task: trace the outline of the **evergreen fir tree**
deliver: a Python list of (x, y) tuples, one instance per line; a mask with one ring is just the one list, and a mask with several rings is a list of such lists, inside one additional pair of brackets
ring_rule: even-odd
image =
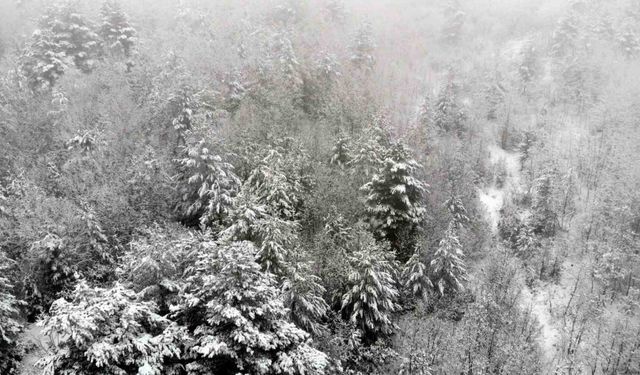
[(93, 70), (100, 47), (99, 37), (93, 30), (93, 26), (89, 20), (82, 15), (76, 10), (75, 5), (72, 1), (64, 1), (47, 9), (44, 16), (38, 22), (39, 28), (50, 32), (53, 38), (55, 44), (58, 48), (57, 52), (62, 52), (71, 59), (77, 68), (86, 73)]
[(463, 289), (462, 283), (466, 278), (466, 267), (463, 259), (464, 255), (458, 236), (455, 223), (451, 221), (441, 240), (438, 248), (431, 263), (432, 274), (435, 279), (435, 283), (441, 295), (445, 295), (445, 293), (454, 292)]
[(303, 83), (300, 71), (300, 64), (297, 57), (290, 39), (287, 35), (281, 33), (274, 35), (274, 41), (273, 52), (280, 68), (280, 72), (284, 80), (285, 86), (292, 90), (300, 91), (302, 87)]
[(551, 52), (554, 57), (563, 57), (573, 52), (575, 40), (578, 36), (578, 21), (574, 12), (572, 12), (567, 16), (560, 19), (553, 34), (552, 39)]
[(421, 201), (428, 186), (415, 176), (420, 165), (411, 157), (410, 153), (402, 143), (397, 143), (392, 148), (377, 173), (372, 176), (371, 181), (365, 184), (361, 189), (366, 195), (366, 204), (371, 226), (376, 234), (381, 238), (388, 240), (396, 250), (400, 247), (400, 233), (411, 233), (421, 221), (425, 213), (426, 209)]
[(366, 342), (372, 342), (381, 335), (391, 334), (394, 327), (390, 315), (398, 309), (396, 302), (398, 294), (393, 276), (395, 272), (391, 254), (376, 243), (372, 237), (365, 232), (361, 232), (356, 240), (357, 244), (352, 259), (353, 270), (349, 276), (349, 289), (342, 297), (342, 308), (349, 318), (363, 333)]
[(429, 278), (427, 267), (423, 261), (423, 257), (418, 247), (414, 253), (404, 266), (402, 276), (404, 288), (415, 298), (420, 299), (426, 302), (428, 297), (428, 291), (434, 286)]
[(374, 119), (372, 126), (366, 128), (363, 135), (355, 142), (353, 156), (347, 165), (353, 170), (351, 171), (367, 178), (373, 173), (377, 171), (383, 164), (389, 152), (391, 146), (389, 134), (385, 127), (386, 121), (383, 115)]
[(259, 249), (256, 260), (262, 265), (264, 270), (280, 276), (285, 275), (288, 267), (287, 259), (292, 248), (297, 239), (298, 224), (294, 221), (285, 220), (275, 215), (265, 204), (260, 204), (257, 198), (245, 184), (238, 195), (234, 200), (234, 205), (229, 217), (229, 222), (233, 224), (220, 233), (225, 241), (252, 241)]
[(518, 72), (522, 81), (525, 85), (532, 81), (536, 74), (538, 69), (537, 52), (535, 47), (532, 42), (527, 42), (523, 47), (521, 51), (521, 60), (518, 68)]
[(287, 319), (288, 314), (274, 276), (264, 272), (255, 261), (258, 251), (251, 242), (237, 242), (222, 246), (216, 246), (203, 253), (196, 265), (196, 273), (188, 279), (189, 287), (182, 298), (184, 302), (175, 307), (176, 317), (192, 328), (194, 342), (189, 351), (196, 360), (188, 366), (195, 373), (203, 372), (220, 374), (234, 374), (238, 373), (259, 374), (277, 373), (294, 375), (301, 374), (323, 374), (328, 362), (327, 355), (311, 347), (309, 334), (296, 326)]
[(547, 236), (551, 236), (555, 234), (557, 222), (557, 215), (552, 206), (553, 190), (552, 182), (553, 177), (553, 173), (547, 170), (539, 177), (534, 181), (532, 206), (533, 212), (531, 219), (531, 224), (535, 233)]
[(456, 131), (462, 131), (464, 128), (464, 123), (466, 119), (466, 114), (458, 103), (457, 94), (458, 89), (453, 80), (450, 76), (441, 89), (435, 104), (433, 121), (435, 126), (443, 132)]
[(203, 140), (183, 148), (183, 158), (176, 159), (179, 173), (177, 177), (178, 184), (177, 191), (180, 196), (180, 201), (176, 206), (177, 212), (187, 221), (198, 220), (202, 226), (216, 225), (222, 225), (232, 205), (232, 199), (239, 189), (240, 183), (239, 178), (234, 174), (232, 165), (223, 161), (221, 157), (212, 153)]
[(245, 183), (250, 192), (256, 197), (259, 202), (267, 207), (271, 213), (285, 220), (295, 220), (298, 214), (298, 209), (301, 202), (301, 195), (303, 188), (300, 182), (294, 176), (289, 175), (285, 172), (286, 168), (283, 164), (285, 159), (282, 154), (273, 148), (267, 154), (259, 163), (257, 167), (253, 169)]
[(21, 57), (21, 69), (27, 78), (29, 87), (33, 90), (38, 90), (52, 87), (67, 69), (70, 65), (74, 65), (83, 72), (88, 73), (94, 68), (100, 47), (99, 39), (96, 33), (92, 31), (93, 26), (86, 18), (77, 12), (72, 2), (68, 1), (58, 3), (46, 9), (45, 14), (38, 22), (38, 29), (34, 31), (29, 45)]
[(20, 350), (16, 347), (18, 335), (22, 330), (19, 317), (20, 313), (19, 309), (20, 305), (20, 301), (14, 296), (13, 290), (14, 286), (12, 282), (6, 277), (13, 262), (6, 257), (0, 250), (0, 372), (4, 374), (12, 374), (20, 360)]
[(452, 216), (452, 221), (457, 229), (458, 228), (462, 227), (470, 222), (466, 208), (464, 206), (458, 197), (453, 195), (445, 202), (445, 206), (449, 212)]
[(167, 344), (162, 338), (162, 331), (170, 324), (169, 320), (155, 313), (154, 303), (140, 301), (136, 293), (118, 284), (109, 289), (92, 288), (82, 281), (74, 290), (71, 303), (61, 298), (52, 305), (50, 317), (46, 319), (43, 333), (57, 337), (54, 352), (39, 362), (46, 370), (52, 373), (69, 375), (95, 373), (114, 375), (125, 373), (152, 374), (170, 372), (163, 363), (166, 358), (180, 356), (179, 347), (174, 343)]
[(66, 54), (62, 51), (53, 34), (48, 30), (36, 30), (33, 34), (30, 44), (21, 57), (21, 69), (23, 73), (27, 78), (28, 85), (33, 91), (51, 88), (64, 73), (68, 67)]
[(515, 250), (517, 255), (523, 259), (529, 259), (534, 255), (540, 244), (534, 232), (532, 227), (528, 225), (524, 225), (519, 228), (516, 235)]
[(118, 0), (108, 0), (103, 3), (101, 10), (102, 22), (99, 32), (107, 47), (113, 51), (118, 51), (126, 57), (130, 56), (133, 46), (135, 42), (136, 30), (130, 25), (127, 14), (122, 10)]
[(504, 102), (505, 96), (505, 90), (498, 80), (489, 85), (486, 91), (486, 100), (488, 108), (486, 116), (488, 120), (496, 120), (498, 115), (498, 111), (500, 107)]
[(294, 266), (290, 268), (283, 282), (282, 287), (284, 294), (284, 304), (289, 310), (291, 320), (298, 326), (315, 335), (321, 333), (321, 319), (325, 317), (329, 307), (323, 297), (325, 289), (320, 283), (321, 281), (319, 277), (313, 274), (309, 263), (297, 261)]
[(432, 98), (427, 93), (423, 98), (420, 106), (418, 110), (418, 122), (420, 126), (427, 130), (430, 129), (433, 124), (433, 115)]
[(348, 137), (341, 135), (336, 141), (332, 149), (332, 155), (330, 159), (330, 164), (335, 165), (342, 167), (346, 166), (353, 158), (352, 154), (352, 150), (350, 148), (350, 140)]
[(373, 38), (371, 27), (368, 23), (364, 23), (358, 30), (351, 47), (351, 57), (350, 59), (352, 63), (356, 68), (368, 71), (372, 70), (375, 63), (375, 58), (373, 55), (376, 47)]

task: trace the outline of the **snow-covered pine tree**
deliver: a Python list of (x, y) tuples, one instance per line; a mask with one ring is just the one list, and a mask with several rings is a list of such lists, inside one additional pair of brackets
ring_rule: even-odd
[(38, 28), (34, 31), (29, 45), (23, 53), (20, 64), (21, 70), (27, 78), (29, 87), (33, 90), (39, 90), (52, 87), (68, 68), (72, 64), (85, 73), (89, 72), (93, 69), (100, 50), (99, 38), (93, 30), (93, 26), (86, 18), (76, 11), (74, 3), (67, 1), (62, 1), (46, 9), (45, 14), (38, 22)]
[(366, 207), (371, 226), (378, 237), (386, 239), (391, 243), (395, 250), (399, 250), (400, 233), (411, 233), (422, 220), (426, 210), (422, 200), (423, 195), (427, 190), (428, 185), (416, 177), (417, 170), (420, 166), (411, 156), (409, 151), (403, 143), (396, 143), (391, 148), (382, 165), (367, 184), (361, 187), (366, 196)]
[(391, 314), (399, 309), (396, 301), (399, 295), (393, 275), (395, 274), (393, 255), (376, 242), (372, 236), (366, 231), (360, 231), (355, 241), (355, 249), (351, 259), (353, 270), (349, 276), (349, 288), (342, 298), (342, 310), (364, 335), (364, 341), (370, 343), (380, 336), (391, 334), (394, 326), (391, 320)]
[(519, 228), (516, 235), (515, 250), (517, 255), (523, 259), (528, 259), (535, 255), (535, 252), (538, 248), (540, 244), (534, 232), (532, 227), (528, 225), (524, 225)]
[(129, 22), (127, 14), (122, 9), (120, 3), (116, 0), (108, 0), (103, 3), (101, 9), (102, 23), (99, 32), (106, 46), (109, 50), (121, 53), (126, 57), (130, 56), (135, 41), (136, 31)]
[(233, 199), (240, 187), (240, 180), (234, 173), (232, 165), (224, 161), (221, 156), (213, 154), (203, 139), (193, 144), (185, 146), (182, 152), (182, 157), (175, 160), (178, 171), (176, 190), (181, 198), (175, 208), (184, 220), (191, 222), (197, 220), (202, 226), (222, 226), (231, 208)]
[(444, 132), (455, 131), (461, 131), (465, 128), (464, 123), (466, 119), (466, 115), (463, 109), (458, 102), (457, 94), (458, 88), (453, 79), (450, 75), (441, 88), (434, 107), (433, 124), (440, 130)]
[(538, 68), (538, 60), (537, 51), (534, 45), (531, 41), (527, 41), (523, 46), (520, 52), (520, 62), (518, 68), (518, 72), (523, 83), (525, 85), (532, 81), (533, 77), (536, 75)]
[(93, 70), (100, 50), (100, 43), (98, 35), (93, 31), (94, 27), (88, 19), (77, 11), (75, 2), (70, 1), (63, 1), (52, 6), (46, 10), (45, 14), (39, 21), (38, 25), (41, 30), (45, 30), (50, 32), (54, 40), (55, 45), (60, 49), (54, 52), (62, 52), (71, 59), (77, 68), (86, 73)]
[(572, 12), (568, 15), (560, 19), (553, 33), (552, 37), (551, 52), (554, 57), (560, 58), (572, 53), (575, 47), (575, 42), (578, 36), (579, 31), (578, 26), (578, 21), (575, 13)]
[(462, 283), (466, 278), (466, 267), (463, 259), (464, 255), (458, 236), (456, 226), (452, 220), (442, 238), (431, 262), (431, 271), (437, 287), (441, 295), (463, 289)]
[(222, 237), (225, 241), (252, 241), (259, 249), (256, 260), (262, 265), (264, 270), (280, 276), (285, 274), (288, 267), (287, 257), (297, 239), (298, 224), (294, 221), (284, 220), (276, 215), (254, 195), (249, 187), (245, 184), (238, 195), (234, 200), (234, 204), (229, 217), (230, 226), (221, 233)]
[(301, 261), (297, 261), (289, 270), (283, 281), (282, 288), (284, 295), (284, 303), (290, 313), (291, 320), (298, 326), (315, 335), (320, 333), (322, 327), (320, 321), (325, 317), (329, 307), (323, 297), (325, 289), (320, 283), (321, 281), (319, 277), (313, 274), (309, 263)]
[(187, 131), (192, 129), (195, 119), (195, 113), (197, 109), (197, 104), (193, 96), (193, 89), (187, 86), (180, 89), (168, 99), (170, 111), (171, 124), (177, 133), (177, 144), (182, 145), (186, 144), (186, 139)]
[(297, 57), (291, 40), (287, 34), (279, 33), (274, 35), (273, 50), (274, 57), (277, 62), (286, 87), (290, 90), (300, 91), (303, 83), (300, 71), (300, 64)]
[(406, 291), (413, 297), (422, 300), (426, 303), (428, 296), (428, 291), (433, 288), (433, 284), (429, 278), (428, 269), (423, 260), (423, 256), (419, 248), (417, 247), (413, 254), (404, 266), (402, 274), (403, 285)]
[(264, 158), (260, 161), (258, 166), (253, 169), (245, 183), (248, 189), (257, 199), (259, 203), (265, 205), (271, 213), (285, 220), (295, 220), (297, 216), (303, 188), (299, 180), (294, 176), (286, 174), (285, 158), (280, 152), (275, 149), (271, 149)]
[(433, 114), (432, 99), (429, 94), (425, 94), (419, 107), (417, 116), (418, 118), (418, 124), (424, 129), (428, 131), (431, 127), (433, 123)]
[(288, 313), (274, 275), (262, 271), (260, 265), (255, 262), (259, 250), (251, 243), (244, 241), (213, 247), (202, 254), (195, 267), (197, 272), (188, 279), (189, 286), (183, 297), (183, 302), (175, 308), (177, 318), (193, 329), (193, 343), (189, 353), (195, 360), (187, 366), (194, 373), (234, 374), (238, 373), (255, 374), (269, 374), (274, 373), (294, 375), (311, 374), (324, 374), (329, 360), (325, 354), (311, 347), (309, 334), (288, 320)]
[(375, 63), (375, 58), (373, 55), (376, 47), (373, 38), (371, 27), (370, 23), (363, 23), (357, 31), (351, 47), (351, 55), (350, 59), (353, 65), (358, 69), (366, 71), (372, 70)]
[(19, 302), (15, 297), (13, 293), (14, 286), (6, 276), (9, 272), (9, 267), (13, 262), (6, 257), (4, 253), (0, 251), (0, 373), (7, 374), (13, 374), (16, 367), (20, 359), (20, 351), (16, 345), (18, 336), (22, 329), (19, 319)]
[(452, 220), (456, 228), (462, 227), (470, 222), (467, 211), (462, 202), (456, 195), (452, 195), (446, 202), (445, 200), (445, 206), (449, 212), (452, 216)]
[(67, 57), (58, 44), (52, 32), (48, 30), (36, 30), (33, 34), (29, 45), (25, 50), (20, 60), (21, 70), (27, 79), (28, 86), (33, 90), (42, 90), (53, 87), (56, 82), (64, 73), (68, 67), (67, 62)]
[(533, 187), (533, 194), (532, 207), (533, 211), (530, 223), (535, 233), (547, 236), (551, 236), (555, 233), (558, 222), (557, 214), (553, 209), (552, 203), (553, 195), (553, 190), (552, 181), (554, 177), (554, 172), (550, 170), (546, 170), (542, 175), (534, 180)]
[(331, 165), (335, 165), (342, 168), (348, 164), (352, 159), (351, 141), (350, 138), (342, 134), (341, 134), (336, 141), (332, 149), (332, 154), (329, 162)]
[(383, 115), (375, 118), (372, 125), (365, 129), (362, 136), (354, 144), (353, 149), (353, 156), (347, 164), (351, 168), (352, 172), (361, 175), (367, 179), (370, 175), (378, 170), (383, 164), (389, 152), (391, 146), (390, 137), (386, 127), (387, 118)]
[(125, 373), (151, 374), (171, 372), (164, 366), (163, 361), (169, 357), (180, 357), (179, 347), (162, 336), (163, 330), (170, 324), (169, 320), (157, 314), (153, 302), (142, 302), (136, 293), (118, 284), (110, 289), (89, 287), (86, 283), (82, 282), (75, 287), (71, 302), (59, 298), (52, 306), (50, 317), (45, 320), (44, 334), (56, 336), (54, 351), (40, 361), (46, 373), (65, 374), (69, 375), (94, 374), (117, 375)]
[(496, 120), (498, 115), (498, 111), (500, 107), (504, 102), (506, 92), (499, 79), (495, 79), (489, 85), (486, 90), (485, 97), (488, 106), (487, 110), (487, 114), (486, 118), (489, 120)]

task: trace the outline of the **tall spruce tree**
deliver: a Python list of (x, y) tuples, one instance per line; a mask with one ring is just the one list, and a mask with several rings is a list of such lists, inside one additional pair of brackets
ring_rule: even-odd
[(321, 320), (325, 317), (329, 307), (323, 297), (325, 289), (321, 284), (320, 278), (313, 273), (309, 263), (299, 260), (289, 269), (284, 279), (282, 287), (284, 294), (284, 304), (289, 310), (291, 320), (298, 326), (315, 335), (319, 334), (322, 330)]
[(449, 74), (447, 80), (442, 86), (439, 93), (434, 107), (433, 122), (437, 129), (443, 132), (455, 131), (459, 132), (463, 130), (465, 126), (466, 114), (458, 101), (458, 87), (454, 82), (452, 74)]
[(453, 220), (449, 224), (442, 238), (431, 262), (431, 268), (435, 283), (441, 295), (443, 295), (463, 289), (463, 283), (466, 278), (466, 266), (464, 262), (464, 254), (458, 237), (457, 228)]
[(404, 266), (402, 276), (404, 289), (413, 297), (426, 302), (427, 300), (429, 291), (433, 286), (428, 274), (428, 268), (423, 259), (423, 255), (418, 246), (413, 254)]
[(16, 367), (20, 359), (20, 350), (16, 347), (17, 338), (22, 329), (19, 317), (19, 306), (20, 302), (14, 295), (13, 284), (6, 276), (9, 270), (9, 267), (13, 262), (6, 257), (4, 253), (0, 251), (0, 373), (7, 374), (12, 374)]
[(74, 65), (83, 72), (88, 73), (94, 69), (100, 50), (100, 43), (98, 35), (93, 31), (93, 26), (90, 21), (77, 11), (74, 3), (69, 1), (57, 2), (48, 8), (38, 22), (38, 29), (34, 31), (30, 43), (21, 57), (21, 69), (27, 78), (29, 86), (32, 90), (39, 90), (52, 87), (68, 68)]
[(351, 55), (350, 59), (353, 65), (358, 69), (369, 71), (373, 69), (375, 62), (374, 52), (376, 47), (373, 37), (370, 23), (363, 23), (357, 31), (351, 47)]
[(211, 248), (203, 253), (195, 266), (197, 272), (187, 280), (189, 285), (180, 305), (175, 308), (177, 317), (191, 327), (194, 342), (189, 351), (195, 360), (189, 367), (195, 373), (235, 374), (239, 373), (256, 374), (269, 374), (274, 373), (294, 375), (311, 374), (324, 374), (328, 360), (325, 354), (311, 347), (309, 334), (296, 326), (288, 319), (288, 313), (274, 275), (262, 271), (260, 265), (255, 262), (258, 250), (251, 242), (237, 242)]
[(411, 235), (424, 216), (426, 209), (422, 201), (423, 195), (427, 190), (428, 185), (415, 176), (420, 165), (411, 156), (409, 150), (401, 143), (396, 143), (392, 147), (383, 164), (372, 177), (370, 182), (366, 183), (361, 189), (366, 195), (366, 207), (372, 229), (378, 237), (388, 240), (396, 251), (401, 250), (404, 235)]
[(121, 53), (126, 57), (130, 56), (135, 41), (136, 31), (129, 22), (127, 14), (123, 11), (119, 2), (115, 0), (108, 0), (103, 3), (101, 9), (102, 23), (99, 30), (100, 35), (105, 43), (106, 47), (111, 51), (117, 51), (117, 53)]
[(393, 256), (373, 239), (366, 231), (361, 231), (354, 242), (355, 250), (351, 259), (353, 270), (349, 276), (349, 288), (342, 298), (342, 310), (364, 335), (365, 342), (372, 342), (381, 335), (387, 335), (392, 333), (394, 326), (391, 320), (391, 314), (399, 309), (397, 304), (398, 292), (393, 275), (395, 274)]
[(234, 174), (232, 165), (224, 161), (220, 156), (213, 153), (202, 139), (192, 145), (187, 146), (183, 148), (181, 158), (175, 159), (178, 169), (177, 184), (177, 191), (180, 197), (176, 210), (186, 222), (198, 222), (204, 226), (223, 226), (233, 203), (232, 200), (240, 186), (239, 178)]

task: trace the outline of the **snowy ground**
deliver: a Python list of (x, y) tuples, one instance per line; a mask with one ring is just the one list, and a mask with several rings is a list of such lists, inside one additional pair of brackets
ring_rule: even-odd
[(18, 373), (22, 375), (30, 375), (41, 374), (43, 370), (36, 366), (36, 362), (47, 354), (48, 345), (50, 341), (48, 337), (42, 334), (42, 327), (32, 323), (27, 326), (21, 337), (22, 342), (33, 348), (22, 360)]
[[(507, 200), (511, 198), (513, 192), (522, 192), (523, 188), (521, 172), (521, 156), (519, 152), (507, 151), (502, 149), (492, 143), (488, 148), (490, 166), (504, 165), (505, 172), (504, 180), (500, 186), (494, 181), (488, 186), (479, 190), (479, 198), (486, 209), (486, 219), (491, 226), (493, 232), (496, 236), (502, 208)], [(555, 359), (556, 351), (556, 346), (560, 339), (560, 332), (554, 323), (550, 301), (556, 293), (551, 291), (554, 286), (550, 285), (533, 291), (525, 285), (521, 291), (521, 307), (526, 311), (530, 311), (540, 325), (539, 344), (543, 354), (546, 368), (550, 367)]]

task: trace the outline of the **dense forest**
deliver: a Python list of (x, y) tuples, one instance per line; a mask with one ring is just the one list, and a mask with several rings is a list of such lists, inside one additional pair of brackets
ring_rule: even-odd
[(0, 374), (82, 375), (329, 374), (640, 374), (640, 0), (119, 0), (0, 0)]

